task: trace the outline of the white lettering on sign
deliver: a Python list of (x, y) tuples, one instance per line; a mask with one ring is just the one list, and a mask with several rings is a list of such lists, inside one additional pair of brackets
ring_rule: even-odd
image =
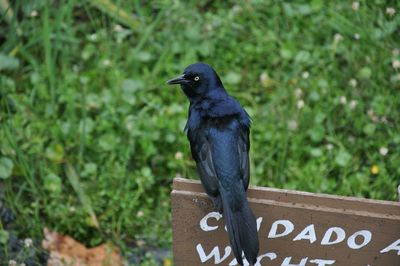
[(221, 219), (222, 217), (222, 215), (218, 212), (210, 212), (200, 220), (200, 228), (204, 231), (212, 231), (218, 229), (218, 226), (209, 226), (208, 221), (208, 219), (213, 218), (217, 220), (217, 221)]
[[(278, 258), (277, 253), (269, 251), (257, 257), (256, 266), (260, 266), (268, 261), (279, 260), (278, 265), (285, 266), (305, 266), (307, 263), (319, 266), (333, 265), (337, 260), (327, 259), (312, 259), (308, 257), (298, 258), (293, 259), (289, 256), (284, 258)], [(223, 249), (218, 246), (213, 247), (207, 254), (200, 242), (196, 247), (197, 252), (202, 263), (210, 263), (228, 265), (238, 265), (237, 261), (234, 257), (229, 263), (228, 257), (232, 256), (232, 250), (230, 246), (227, 246)], [(272, 224), (268, 233), (268, 238), (278, 238), (290, 235), (295, 230), (295, 225), (289, 220), (275, 220)], [(356, 250), (361, 249), (369, 244), (372, 240), (372, 232), (368, 230), (359, 230), (348, 237), (347, 242), (348, 249)], [(325, 232), (320, 243), (323, 246), (332, 245), (341, 243), (347, 238), (345, 230), (340, 227), (330, 227)], [(212, 223), (220, 220), (223, 216), (218, 212), (210, 212), (203, 217), (200, 221), (200, 229), (206, 232), (218, 230), (219, 226), (211, 226)], [(306, 240), (311, 244), (315, 243), (317, 239), (315, 224), (309, 224), (294, 237), (292, 241)], [(385, 253), (393, 251), (400, 255), (400, 239), (398, 239), (380, 251), (380, 253)], [(259, 232), (264, 218), (260, 216), (257, 220), (257, 231)], [(243, 253), (243, 262), (244, 266), (249, 266), (248, 262), (245, 258)], [(210, 249), (209, 245), (206, 246)]]
[(299, 233), (293, 240), (293, 241), (304, 240), (308, 240), (311, 242), (309, 243), (314, 243), (316, 240), (316, 235), (315, 231), (314, 224), (310, 224)]
[[(266, 253), (257, 257), (257, 260), (254, 266), (262, 266), (261, 263), (261, 262), (264, 258), (268, 257), (271, 261), (277, 258), (277, 257), (276, 253), (272, 252), (267, 252), (269, 253)], [(236, 258), (229, 263), (229, 266), (239, 265), (238, 264)], [(244, 259), (244, 253), (243, 255), (243, 266), (248, 266), (250, 265), (246, 259), (245, 257)]]
[(262, 266), (261, 261), (265, 258), (269, 258), (271, 261), (277, 258), (277, 257), (276, 253), (272, 252), (267, 252), (269, 253), (266, 253), (260, 256), (258, 256), (256, 264), (253, 266)]
[(400, 239), (397, 240), (385, 248), (380, 251), (380, 253), (385, 253), (393, 250), (394, 251), (398, 251), (397, 254), (398, 255), (400, 255)]
[[(289, 234), (294, 230), (294, 226), (292, 222), (288, 220), (276, 220), (272, 225), (268, 235), (268, 238), (276, 238), (288, 235)], [(277, 233), (278, 227), (280, 225), (284, 227), (284, 231), (280, 233)]]
[[(363, 247), (368, 244), (371, 240), (372, 238), (372, 234), (370, 231), (366, 230), (362, 230), (356, 232), (348, 238), (347, 243), (350, 249), (359, 249)], [(361, 244), (357, 244), (355, 241), (355, 240), (357, 236), (361, 236), (363, 237), (363, 241)]]
[(196, 249), (200, 258), (201, 262), (203, 263), (209, 260), (214, 257), (214, 264), (218, 264), (225, 260), (230, 254), (231, 252), (231, 247), (229, 246), (225, 247), (225, 252), (222, 258), (220, 256), (220, 252), (218, 246), (215, 246), (212, 250), (207, 256), (201, 244), (196, 245)]
[[(342, 242), (345, 238), (346, 235), (344, 230), (342, 228), (338, 227), (330, 227), (326, 232), (321, 242), (321, 245), (331, 245), (336, 244)], [(333, 240), (331, 238), (334, 232), (336, 234), (336, 238), (337, 239)]]
[(291, 261), (292, 257), (286, 257), (282, 263), (281, 266), (305, 266), (308, 259), (308, 257), (304, 258), (302, 258), (299, 264), (291, 264)]
[[(271, 261), (276, 259), (277, 257), (276, 253), (272, 252), (269, 252), (262, 255), (258, 256), (257, 260), (254, 266), (262, 266), (261, 261), (265, 258), (269, 258), (270, 260)], [(286, 257), (282, 263), (281, 266), (305, 266), (308, 259), (308, 257), (304, 258), (302, 258), (299, 264), (291, 264), (291, 261), (292, 257)], [(317, 264), (317, 266), (321, 266), (330, 265), (334, 264), (337, 261), (333, 260), (317, 259), (313, 259), (309, 261), (310, 263)], [(238, 260), (234, 259), (229, 263), (229, 266), (233, 266), (238, 265), (237, 261)], [(243, 259), (243, 265), (245, 266), (249, 266), (249, 265), (248, 261), (244, 258)]]
[[(227, 265), (229, 266), (233, 266), (238, 265), (237, 261), (238, 260), (234, 259)], [(243, 260), (243, 264), (245, 265), (249, 265), (247, 264), (246, 264)]]
[[(244, 253), (242, 253), (243, 266), (249, 266), (249, 264), (247, 260), (246, 259), (245, 257), (244, 259)], [(238, 264), (236, 258), (234, 258), (229, 264), (229, 266), (239, 265)]]
[(256, 220), (257, 224), (257, 232), (259, 232), (263, 219), (263, 217), (260, 217)]
[(318, 264), (316, 265), (319, 266), (331, 265), (335, 263), (335, 260), (331, 260), (317, 259), (312, 259), (314, 260), (310, 260), (310, 263)]

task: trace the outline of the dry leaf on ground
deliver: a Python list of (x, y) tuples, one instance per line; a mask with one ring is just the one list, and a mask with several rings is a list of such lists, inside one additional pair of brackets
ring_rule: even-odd
[(123, 265), (122, 259), (117, 249), (109, 244), (105, 244), (92, 248), (86, 248), (85, 246), (69, 236), (65, 236), (56, 232), (53, 232), (44, 227), (44, 239), (42, 243), (43, 248), (49, 251), (49, 255), (48, 266), (118, 266)]

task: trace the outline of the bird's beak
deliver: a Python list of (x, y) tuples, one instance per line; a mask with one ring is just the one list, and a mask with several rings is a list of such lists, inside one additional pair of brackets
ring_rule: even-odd
[(168, 81), (167, 80), (167, 84), (171, 85), (174, 84), (184, 84), (189, 82), (187, 81), (189, 80), (185, 79), (184, 75), (181, 75), (177, 77)]

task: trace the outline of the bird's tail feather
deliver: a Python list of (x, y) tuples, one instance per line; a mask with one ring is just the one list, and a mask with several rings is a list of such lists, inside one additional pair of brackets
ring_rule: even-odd
[(222, 195), (223, 213), (227, 227), (231, 247), (238, 263), (243, 266), (242, 254), (242, 250), (248, 262), (252, 265), (256, 264), (259, 248), (259, 243), (257, 229), (256, 220), (250, 208), (246, 197), (243, 199), (241, 208), (238, 210), (232, 210), (231, 205), (230, 207), (226, 196), (223, 194), (223, 190), (221, 190)]

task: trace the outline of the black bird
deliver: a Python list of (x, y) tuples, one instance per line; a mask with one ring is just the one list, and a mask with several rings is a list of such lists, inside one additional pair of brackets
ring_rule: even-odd
[(257, 232), (256, 220), (248, 204), (246, 193), (249, 183), (250, 172), (248, 152), (250, 147), (249, 134), (251, 120), (249, 116), (236, 99), (230, 96), (226, 91), (218, 75), (212, 67), (204, 63), (195, 63), (187, 67), (182, 75), (167, 82), (169, 84), (179, 84), (190, 102), (188, 118), (185, 130), (189, 139), (192, 155), (196, 163), (198, 172), (203, 186), (206, 192), (213, 200), (220, 213), (224, 216), (231, 246), (238, 263), (243, 266), (242, 251), (250, 264), (256, 264), (259, 247), (259, 242)]

